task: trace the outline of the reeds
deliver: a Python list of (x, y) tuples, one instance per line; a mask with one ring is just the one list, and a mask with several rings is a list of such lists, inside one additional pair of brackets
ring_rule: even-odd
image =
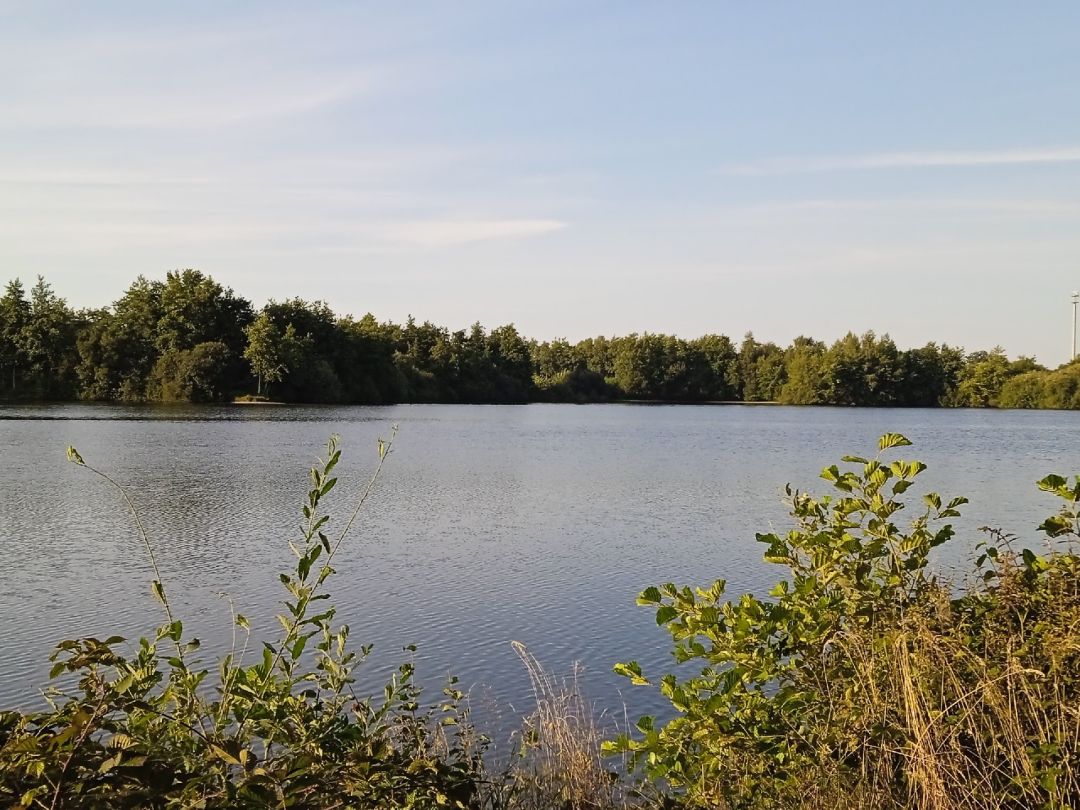
[(524, 718), (521, 731), (521, 759), (513, 771), (514, 798), (512, 806), (521, 810), (613, 810), (631, 807), (631, 799), (626, 782), (614, 768), (619, 761), (601, 756), (600, 745), (609, 729), (604, 728), (604, 719), (583, 696), (581, 667), (577, 663), (568, 677), (560, 678), (545, 669), (524, 644), (515, 640), (511, 645), (520, 658), (531, 681), (535, 702), (535, 709)]

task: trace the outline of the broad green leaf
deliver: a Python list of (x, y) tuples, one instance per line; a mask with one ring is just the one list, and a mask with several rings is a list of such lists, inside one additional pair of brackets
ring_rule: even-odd
[(887, 433), (879, 438), (879, 451), (884, 451), (895, 447), (906, 446), (911, 446), (913, 443), (901, 434), (895, 433)]

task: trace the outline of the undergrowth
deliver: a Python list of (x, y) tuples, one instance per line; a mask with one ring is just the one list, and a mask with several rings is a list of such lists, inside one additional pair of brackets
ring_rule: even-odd
[[(645, 589), (638, 602), (656, 608), (656, 621), (671, 631), (676, 659), (697, 671), (692, 676), (664, 675), (658, 684), (676, 716), (663, 726), (644, 716), (633, 733), (606, 744), (607, 751), (627, 754), (642, 777), (669, 785), (671, 801), (692, 808), (818, 808), (1019, 810), (1080, 807), (1080, 562), (1075, 543), (1080, 533), (1080, 483), (1051, 474), (1037, 486), (1063, 500), (1063, 508), (1039, 527), (1051, 540), (1049, 552), (1015, 551), (1007, 536), (994, 532), (981, 544), (974, 582), (960, 589), (929, 574), (930, 550), (953, 539), (952, 519), (967, 499), (925, 494), (911, 523), (902, 529), (895, 521), (924, 463), (885, 459), (891, 449), (911, 444), (901, 435), (882, 436), (877, 458), (846, 457), (847, 469), (832, 466), (822, 473), (835, 492), (820, 498), (788, 488), (795, 527), (787, 533), (756, 536), (767, 548), (765, 559), (789, 571), (766, 598), (726, 597), (724, 580), (703, 588), (664, 586)], [(635, 662), (615, 668), (640, 686), (650, 682)]]
[[(394, 440), (379, 441), (379, 465), (342, 526), (334, 532), (323, 503), (338, 482), (333, 474), (341, 456), (336, 439), (329, 441), (326, 458), (311, 471), (311, 488), (302, 507), (304, 531), (290, 543), (296, 567), (279, 575), (285, 595), (277, 639), (254, 644), (258, 652), (249, 656), (247, 642), (211, 667), (198, 657), (199, 641), (189, 637), (175, 614), (150, 541), (127, 494), (109, 475), (86, 463), (73, 447), (68, 459), (114, 485), (130, 507), (154, 572), (151, 588), (165, 620), (151, 635), (131, 643), (119, 636), (63, 641), (57, 648), (51, 675), (78, 679), (75, 689), (50, 689), (48, 711), (0, 714), (0, 804), (45, 808), (292, 808), (479, 807), (484, 780), (480, 762), (486, 741), (472, 735), (457, 687), (451, 682), (439, 703), (423, 706), (410, 664), (403, 664), (379, 696), (356, 697), (352, 692), (353, 674), (370, 648), (352, 649), (347, 625), (339, 624), (326, 587), (337, 554), (376, 483)], [(234, 622), (245, 637), (252, 635), (249, 619), (238, 613)]]

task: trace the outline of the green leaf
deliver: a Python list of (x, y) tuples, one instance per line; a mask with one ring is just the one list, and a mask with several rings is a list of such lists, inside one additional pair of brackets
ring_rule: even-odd
[(661, 599), (661, 594), (658, 588), (654, 587), (649, 587), (640, 594), (637, 599), (637, 605), (650, 605), (660, 603)]
[(1070, 533), (1073, 529), (1073, 521), (1062, 515), (1056, 515), (1048, 518), (1037, 528), (1052, 538), (1059, 537)]
[(163, 586), (157, 579), (152, 582), (152, 591), (154, 595), (163, 605), (166, 604), (166, 600)]
[(895, 447), (906, 446), (911, 446), (912, 442), (902, 435), (897, 433), (886, 433), (879, 438), (879, 451), (884, 451)]
[(229, 764), (236, 765), (240, 765), (242, 764), (238, 756), (230, 752), (221, 746), (212, 743), (211, 749), (215, 755)]
[(648, 685), (649, 681), (643, 676), (640, 666), (636, 661), (622, 663), (617, 663), (613, 669), (614, 673), (630, 679), (633, 685)]
[(1039, 489), (1044, 491), (1055, 492), (1067, 486), (1067, 480), (1059, 475), (1051, 474), (1036, 482)]
[(656, 621), (657, 625), (661, 625), (665, 624), (673, 619), (678, 615), (678, 611), (673, 606), (665, 605), (659, 608), (656, 613)]

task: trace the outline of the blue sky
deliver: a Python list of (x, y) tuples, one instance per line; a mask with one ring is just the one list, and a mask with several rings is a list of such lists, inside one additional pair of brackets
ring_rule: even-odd
[(1080, 286), (1080, 3), (765, 2), (214, 3), (0, 2), (0, 280), (44, 274), (75, 306), (108, 304), (138, 275), (194, 266), (260, 303), (293, 295), (327, 300), (339, 311), (403, 320), (409, 313), (453, 327), (510, 322), (539, 338), (651, 331), (744, 334), (785, 343), (800, 333), (831, 340), (848, 330), (888, 332), (904, 347), (936, 339), (974, 349), (998, 345), (1054, 365), (1068, 358), (1070, 291)]

